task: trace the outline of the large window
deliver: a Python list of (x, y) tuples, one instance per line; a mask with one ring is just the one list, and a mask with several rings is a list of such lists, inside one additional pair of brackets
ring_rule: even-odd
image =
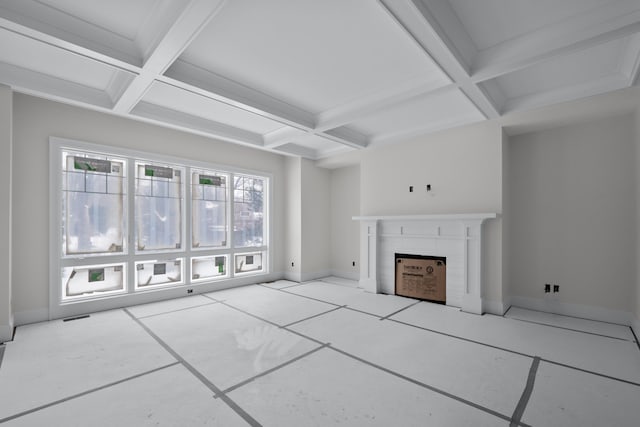
[(184, 169), (173, 165), (166, 165), (150, 164), (144, 161), (136, 161), (135, 166), (136, 171), (135, 178), (135, 199), (136, 251), (165, 250), (182, 249), (182, 225), (183, 189), (182, 176), (184, 176)]
[(200, 285), (247, 275), (267, 273), (268, 239), (268, 197), (269, 177), (238, 172), (193, 161), (178, 161), (147, 154), (52, 138), (52, 207), (57, 214), (52, 220), (52, 247), (59, 248), (52, 256), (52, 295), (59, 306), (185, 286)]
[(85, 255), (124, 251), (125, 245), (125, 219), (126, 189), (125, 160), (109, 156), (68, 151), (63, 151), (62, 156), (62, 165), (63, 227), (65, 231), (63, 238), (63, 254), (68, 255)]
[(229, 176), (215, 171), (192, 170), (191, 177), (192, 219), (192, 248), (204, 248), (227, 247), (228, 225), (227, 219), (228, 201), (228, 188)]

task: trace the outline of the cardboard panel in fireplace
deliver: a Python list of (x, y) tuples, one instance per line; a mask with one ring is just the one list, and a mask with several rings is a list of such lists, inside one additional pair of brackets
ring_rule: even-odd
[(396, 262), (395, 293), (397, 295), (437, 302), (442, 303), (446, 303), (446, 257), (410, 255), (412, 254), (396, 254)]

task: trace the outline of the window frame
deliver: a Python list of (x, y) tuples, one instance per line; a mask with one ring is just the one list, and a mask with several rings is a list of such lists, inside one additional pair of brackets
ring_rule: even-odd
[[(80, 141), (52, 136), (49, 140), (50, 171), (49, 194), (50, 203), (49, 228), (49, 318), (53, 319), (78, 314), (144, 303), (196, 293), (207, 292), (235, 285), (254, 283), (260, 280), (267, 280), (273, 271), (270, 233), (273, 226), (273, 215), (271, 215), (273, 175), (264, 171), (248, 170), (230, 166)], [(78, 153), (94, 154), (120, 158), (126, 161), (124, 212), (125, 248), (123, 252), (85, 256), (65, 255), (62, 245), (63, 233), (63, 177), (62, 153), (66, 150)], [(169, 249), (138, 251), (136, 247), (136, 163), (145, 163), (173, 165), (182, 168), (184, 174), (181, 185), (182, 197), (182, 241), (180, 249)], [(192, 219), (192, 173), (195, 170), (216, 172), (228, 176), (226, 213), (227, 223), (227, 245), (223, 247), (203, 248), (193, 248)], [(236, 247), (234, 239), (234, 201), (232, 183), (237, 175), (264, 179), (263, 222), (263, 240), (261, 246)], [(80, 267), (106, 265), (120, 263), (125, 264), (124, 291), (63, 298), (62, 269), (66, 267)], [(136, 265), (142, 262), (163, 262), (178, 259), (182, 259), (182, 279), (179, 283), (158, 285), (145, 288), (136, 286)], [(226, 275), (203, 279), (192, 279), (192, 258), (226, 256)], [(233, 268), (235, 257), (244, 253), (263, 252), (263, 270), (236, 274)]]

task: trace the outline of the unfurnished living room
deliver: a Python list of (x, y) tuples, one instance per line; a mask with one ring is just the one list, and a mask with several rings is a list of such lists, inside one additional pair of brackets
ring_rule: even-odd
[(640, 1), (627, 0), (0, 0), (0, 289), (0, 426), (525, 426), (640, 426)]

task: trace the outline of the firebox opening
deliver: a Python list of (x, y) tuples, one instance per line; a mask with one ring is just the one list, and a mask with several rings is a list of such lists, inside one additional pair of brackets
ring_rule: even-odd
[(446, 304), (446, 257), (416, 255), (414, 254), (401, 254), (395, 253), (395, 294), (401, 296), (409, 297), (442, 304)]

